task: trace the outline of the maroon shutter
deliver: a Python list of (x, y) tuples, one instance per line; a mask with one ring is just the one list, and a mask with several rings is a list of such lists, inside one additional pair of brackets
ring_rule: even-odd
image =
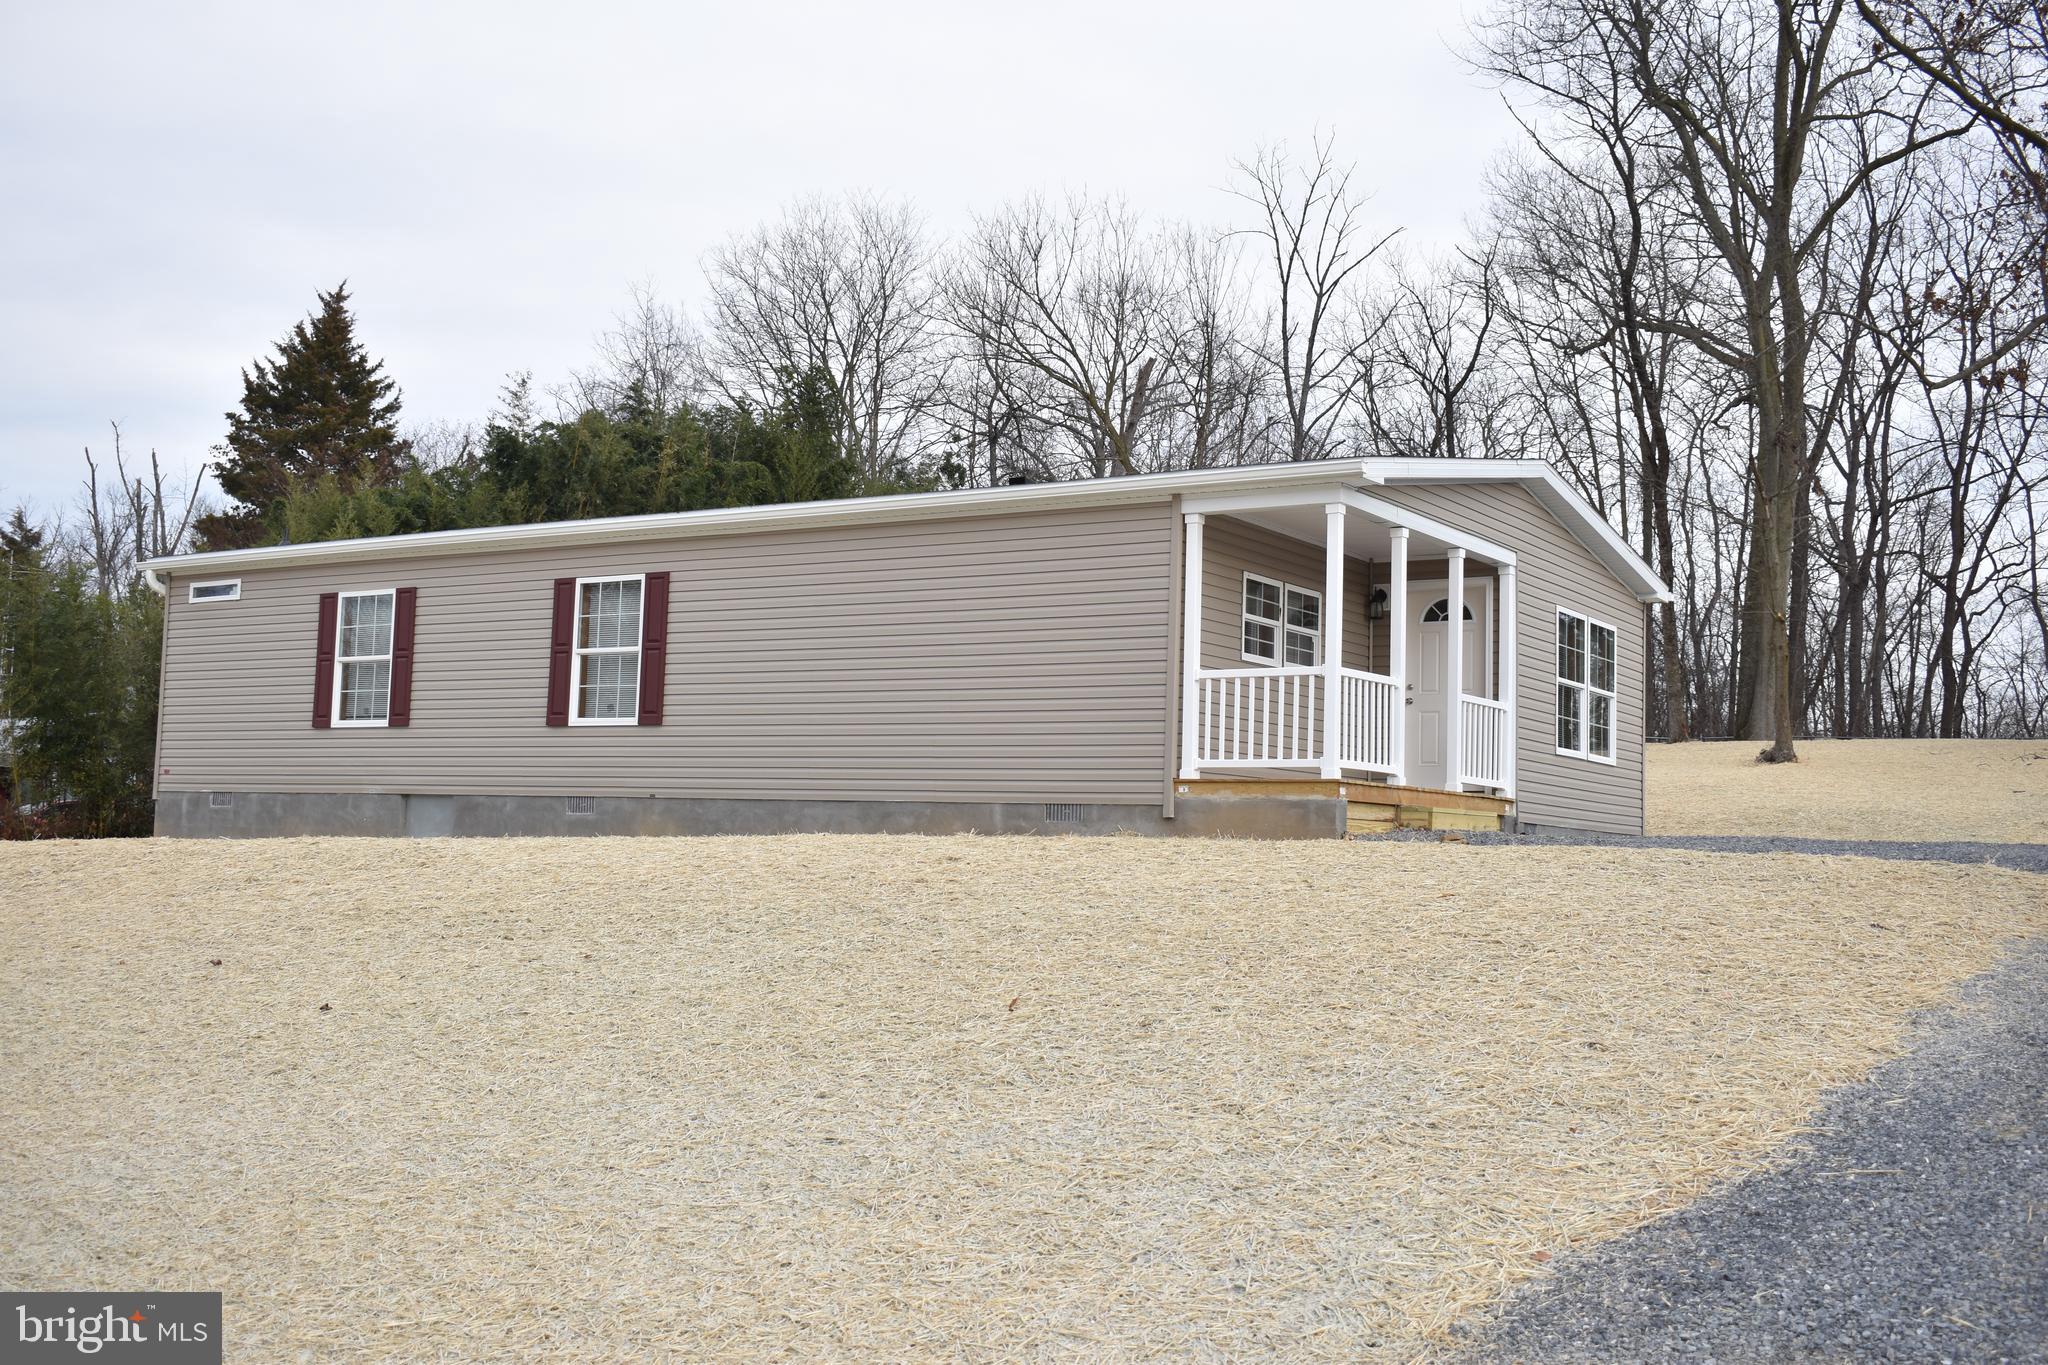
[(560, 577), (554, 585), (552, 641), (547, 699), (546, 723), (550, 726), (566, 726), (569, 720), (570, 708), (569, 684), (576, 610), (576, 579)]
[(406, 587), (395, 590), (395, 600), (392, 651), (392, 667), (388, 706), (388, 725), (392, 727), (409, 727), (413, 663), (417, 588)]
[(638, 723), (643, 726), (657, 726), (663, 723), (666, 645), (667, 640), (670, 575), (666, 571), (644, 575)]
[(321, 593), (319, 600), (316, 652), (315, 687), (312, 721), (313, 728), (331, 728), (334, 668), (337, 643), (338, 592)]

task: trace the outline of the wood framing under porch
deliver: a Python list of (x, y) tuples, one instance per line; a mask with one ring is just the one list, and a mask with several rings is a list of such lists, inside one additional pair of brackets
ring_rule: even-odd
[(1351, 834), (1387, 833), (1401, 829), (1499, 831), (1513, 803), (1510, 798), (1359, 780), (1307, 778), (1249, 778), (1183, 779), (1174, 784), (1177, 796), (1251, 801), (1311, 798), (1341, 800), (1347, 802), (1346, 830)]

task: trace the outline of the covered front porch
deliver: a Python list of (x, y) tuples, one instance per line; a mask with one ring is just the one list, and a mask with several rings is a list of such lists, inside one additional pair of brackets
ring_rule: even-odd
[(1184, 498), (1179, 779), (1211, 784), (1312, 779), (1489, 797), (1503, 809), (1515, 793), (1514, 709), (1516, 658), (1515, 556), (1483, 536), (1354, 487), (1335, 482), (1327, 487)]

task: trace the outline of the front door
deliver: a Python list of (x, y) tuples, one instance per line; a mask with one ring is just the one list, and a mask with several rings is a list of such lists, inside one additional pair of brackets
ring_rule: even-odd
[[(1450, 788), (1446, 766), (1446, 735), (1454, 718), (1447, 679), (1450, 615), (1445, 582), (1410, 584), (1409, 595), (1409, 669), (1406, 743), (1409, 784), (1443, 790)], [(1490, 580), (1467, 580), (1462, 615), (1464, 692), (1476, 695), (1488, 693), (1483, 681), (1491, 674), (1488, 657), (1491, 586)]]

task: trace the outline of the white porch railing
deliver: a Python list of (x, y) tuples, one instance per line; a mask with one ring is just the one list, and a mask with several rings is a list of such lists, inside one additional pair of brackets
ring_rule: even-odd
[(1498, 788), (1505, 785), (1511, 729), (1508, 709), (1503, 702), (1475, 696), (1460, 694), (1461, 779), (1463, 783)]
[(1304, 666), (1202, 670), (1197, 677), (1197, 750), (1199, 766), (1210, 768), (1294, 766), (1312, 766), (1319, 761), (1318, 723), (1322, 670)]
[[(1199, 671), (1196, 680), (1195, 766), (1207, 769), (1295, 767), (1318, 768), (1322, 759), (1321, 708), (1325, 677), (1321, 668), (1289, 666)], [(1397, 690), (1390, 677), (1344, 668), (1340, 678), (1340, 707), (1336, 743), (1339, 768), (1388, 773), (1393, 772), (1394, 727), (1399, 720)]]
[(1342, 704), (1337, 740), (1339, 767), (1363, 769), (1391, 774), (1394, 770), (1394, 727), (1403, 721), (1399, 703), (1399, 690), (1391, 677), (1347, 668), (1341, 672)]

